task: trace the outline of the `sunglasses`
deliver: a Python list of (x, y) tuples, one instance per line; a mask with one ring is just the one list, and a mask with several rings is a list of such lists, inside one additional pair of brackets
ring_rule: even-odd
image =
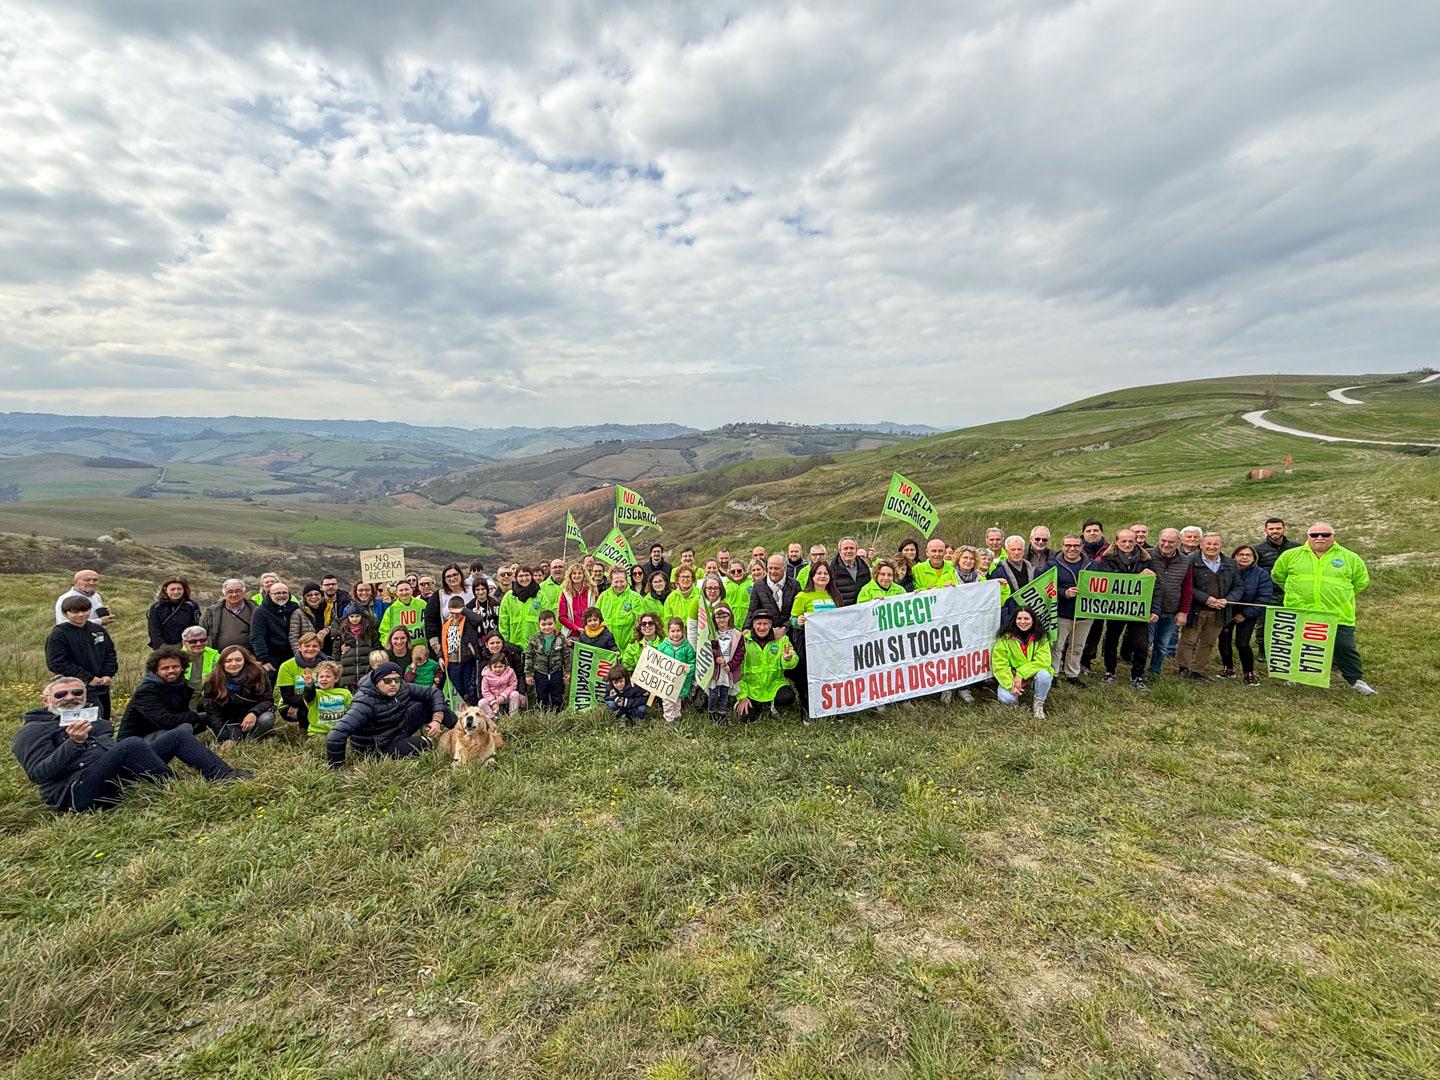
[(57, 699), (70, 698), (84, 698), (88, 692), (83, 689), (58, 689), (52, 691), (52, 697)]
[(1328, 538), (1334, 536), (1333, 532), (1323, 531), (1325, 532), (1311, 532), (1307, 535), (1312, 538)]
[(398, 676), (391, 675), (382, 678), (377, 681), (380, 683), (397, 683), (403, 680)]

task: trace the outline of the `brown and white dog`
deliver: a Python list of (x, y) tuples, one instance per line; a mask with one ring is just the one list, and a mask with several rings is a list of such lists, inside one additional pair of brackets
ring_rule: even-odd
[(497, 750), (505, 744), (492, 716), (480, 706), (468, 706), (459, 713), (456, 726), (443, 732), (438, 741), (440, 752), (451, 760), (453, 766), (474, 763), (492, 766)]

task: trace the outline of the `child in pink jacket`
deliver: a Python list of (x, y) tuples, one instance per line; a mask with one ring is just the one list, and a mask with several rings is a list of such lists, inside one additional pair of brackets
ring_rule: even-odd
[(508, 713), (513, 714), (522, 708), (525, 700), (519, 691), (516, 673), (505, 657), (501, 655), (496, 657), (482, 673), (481, 681), (480, 705), (493, 718), (501, 714), (504, 707), (508, 705)]

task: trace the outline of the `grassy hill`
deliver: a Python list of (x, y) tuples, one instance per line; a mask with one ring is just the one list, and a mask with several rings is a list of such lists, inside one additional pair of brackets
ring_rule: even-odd
[(525, 508), (551, 499), (567, 497), (618, 483), (629, 485), (649, 479), (695, 473), (749, 461), (844, 452), (888, 446), (909, 440), (907, 435), (872, 431), (852, 431), (784, 424), (737, 424), (706, 432), (696, 432), (665, 439), (622, 443), (613, 441), (560, 450), (527, 459), (488, 463), (430, 480), (414, 489), (416, 494), (438, 505), (451, 505), (462, 499), (481, 499), (501, 510)]
[[(1422, 491), (1440, 496), (1436, 461), (1395, 448), (1335, 446), (1257, 429), (1239, 419), (1244, 412), (1271, 406), (1270, 419), (1305, 410), (1334, 386), (1387, 379), (1394, 376), (1267, 376), (1206, 380), (1137, 388), (1082, 401), (1023, 419), (969, 428), (844, 457), (759, 462), (641, 485), (666, 531), (663, 538), (682, 537), (731, 546), (760, 542), (771, 548), (794, 537), (836, 537), (854, 531), (867, 543), (875, 534), (876, 516), (892, 471), (900, 471), (923, 488), (940, 510), (939, 536), (975, 540), (993, 523), (1015, 530), (1039, 520), (1074, 529), (1089, 515), (1108, 523), (1166, 518), (1178, 492), (1184, 492), (1190, 519), (1214, 524), (1235, 537), (1255, 535), (1269, 512), (1297, 521), (1328, 506), (1333, 517), (1348, 509), (1351, 535), (1364, 544), (1386, 537), (1406, 550), (1431, 550), (1434, 546), (1426, 531), (1401, 515), (1380, 516), (1377, 509)], [(1334, 405), (1354, 425), (1385, 431), (1440, 432), (1440, 382), (1420, 385), (1410, 376), (1406, 385), (1383, 386), (1367, 407)], [(505, 539), (534, 552), (548, 552), (559, 535), (565, 507), (557, 504), (550, 515), (534, 515)], [(879, 528), (879, 547), (892, 551), (908, 531), (888, 519)], [(587, 535), (607, 529), (608, 507), (595, 506), (582, 521)], [(1276, 476), (1264, 482), (1246, 479), (1253, 468), (1273, 468)], [(1307, 429), (1327, 432), (1313, 414)], [(1292, 472), (1284, 472), (1285, 455), (1293, 456)]]
[[(719, 729), (691, 714), (676, 728), (617, 729), (601, 715), (515, 717), (497, 769), (455, 772), (437, 759), (326, 770), (319, 746), (246, 745), (234, 754), (257, 778), (217, 792), (193, 780), (135, 794), (118, 814), (76, 819), (46, 813), (14, 766), (0, 767), (0, 932), (1, 1068), (16, 1076), (577, 1077), (972, 1077), (1405, 1078), (1440, 1075), (1440, 859), (1437, 594), (1438, 458), (1310, 442), (1251, 429), (1237, 418), (1272, 397), (1301, 408), (1349, 379), (1222, 380), (1125, 391), (1030, 418), (833, 459), (752, 462), (648, 485), (672, 543), (826, 538), (864, 523), (893, 467), (921, 483), (941, 506), (941, 534), (971, 541), (988, 521), (1072, 529), (1083, 519), (1213, 524), (1252, 537), (1266, 513), (1332, 519), (1375, 574), (1360, 603), (1360, 641), (1378, 698), (1298, 687), (1160, 681), (1144, 699), (1125, 687), (1057, 688), (1045, 722), (992, 703), (947, 707), (931, 702), (802, 726), (793, 717)], [(0, 714), (8, 733), (35, 695), (37, 643), (60, 573), (0, 578), (12, 652)], [(149, 552), (126, 552), (104, 588), (124, 612), (147, 602)], [(8, 541), (0, 565), (51, 565), (41, 542)], [(120, 627), (131, 680), (142, 650), (130, 624)], [(1248, 468), (1274, 465), (1274, 481), (1245, 481)], [(1396, 407), (1433, 409), (1416, 388)]]

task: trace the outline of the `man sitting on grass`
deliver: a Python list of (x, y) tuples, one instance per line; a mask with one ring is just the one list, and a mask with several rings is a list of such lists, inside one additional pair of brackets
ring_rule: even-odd
[(163, 781), (174, 775), (167, 763), (176, 758), (200, 772), (207, 780), (226, 782), (250, 777), (250, 772), (234, 769), (202, 744), (187, 725), (163, 732), (148, 740), (134, 736), (116, 741), (109, 720), (80, 718), (86, 702), (86, 686), (79, 678), (62, 676), (51, 681), (43, 691), (43, 707), (27, 711), (12, 744), (13, 754), (46, 803), (54, 810), (83, 812), (113, 807), (118, 803), (125, 785), (136, 780)]
[(385, 661), (373, 670), (369, 684), (361, 684), (345, 714), (326, 734), (327, 758), (332, 769), (345, 764), (348, 744), (362, 755), (401, 758), (417, 755), (448, 726), (454, 726), (454, 716), (448, 712), (442, 692), (436, 687), (424, 687), (404, 682), (400, 665)]

